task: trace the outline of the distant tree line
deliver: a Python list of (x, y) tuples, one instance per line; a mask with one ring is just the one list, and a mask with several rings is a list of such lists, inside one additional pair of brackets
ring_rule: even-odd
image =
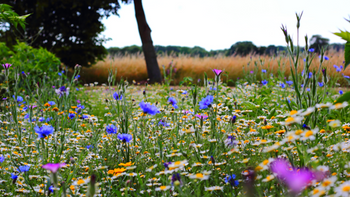
[[(193, 47), (173, 46), (162, 46), (156, 45), (155, 48), (157, 55), (172, 55), (177, 56), (182, 54), (184, 55), (204, 57), (209, 56), (214, 56), (219, 55), (230, 56), (234, 55), (245, 56), (250, 54), (265, 55), (277, 55), (279, 52), (287, 50), (285, 46), (280, 46), (270, 45), (266, 47), (262, 46), (258, 47), (250, 41), (245, 41), (241, 42), (234, 43), (229, 49), (215, 50), (208, 51), (201, 47), (197, 46)], [(310, 40), (310, 48), (314, 48), (316, 53), (319, 53), (322, 48), (326, 50), (332, 49), (337, 51), (344, 50), (344, 44), (329, 44), (329, 39), (323, 38), (319, 35), (314, 35)], [(112, 47), (107, 50), (110, 55), (118, 55), (135, 54), (142, 53), (142, 49), (140, 46), (132, 45), (133, 46), (122, 47), (124, 48)]]

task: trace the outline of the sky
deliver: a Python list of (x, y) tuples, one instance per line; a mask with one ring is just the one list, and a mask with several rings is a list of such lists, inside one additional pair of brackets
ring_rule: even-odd
[[(198, 46), (205, 48), (207, 50), (214, 50), (230, 48), (230, 46), (239, 41), (251, 41), (257, 46), (280, 45), (285, 46), (285, 41), (283, 33), (280, 28), (282, 24), (286, 26), (293, 39), (297, 39), (296, 22), (296, 18), (295, 13), (303, 13), (301, 20), (300, 35), (300, 45), (305, 46), (304, 36), (308, 35), (309, 39), (314, 35), (318, 34), (326, 38), (330, 39), (330, 43), (344, 43), (346, 42), (332, 34), (340, 29), (350, 31), (350, 23), (343, 18), (350, 19), (350, 0), (239, 0), (142, 0), (147, 22), (152, 30), (151, 34), (154, 45), (161, 45), (165, 46), (169, 45), (193, 47)], [(141, 46), (141, 40), (138, 32), (133, 3), (129, 4), (122, 4), (117, 16), (115, 15), (103, 19), (102, 21), (106, 29), (101, 35), (112, 39), (104, 44), (105, 48), (114, 47), (123, 47), (133, 45)]]

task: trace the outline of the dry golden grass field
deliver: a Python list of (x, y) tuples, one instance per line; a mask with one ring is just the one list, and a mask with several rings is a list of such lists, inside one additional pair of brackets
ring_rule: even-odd
[[(167, 56), (158, 56), (158, 62), (163, 75), (163, 64), (167, 70), (172, 61), (176, 72), (173, 75), (173, 80), (172, 85), (177, 85), (185, 77), (191, 77), (194, 81), (203, 78), (203, 73), (206, 72), (209, 77), (213, 77), (212, 69), (214, 68), (224, 70), (224, 72), (228, 72), (228, 79), (237, 80), (237, 78), (242, 78), (246, 74), (253, 70), (255, 74), (261, 72), (261, 69), (266, 69), (268, 73), (276, 74), (279, 69), (288, 78), (290, 71), (290, 60), (288, 56), (282, 54), (274, 57), (268, 56), (261, 56), (253, 55), (244, 57), (236, 56), (227, 57), (223, 56), (209, 57), (199, 58), (201, 57), (190, 57), (185, 55), (177, 57)], [(130, 81), (134, 80), (138, 82), (147, 81), (147, 76), (146, 65), (142, 55), (129, 55), (127, 56), (123, 56), (107, 57), (104, 61), (100, 61), (96, 64), (89, 68), (83, 68), (81, 74), (82, 80), (86, 83), (99, 82), (99, 84), (107, 82), (108, 68), (117, 69), (117, 79), (124, 78)], [(333, 65), (343, 65), (344, 57), (343, 52), (338, 52), (330, 51), (325, 54), (330, 59), (323, 62), (322, 67), (328, 67), (327, 72), (332, 76), (338, 76), (341, 78), (340, 83), (345, 82), (341, 76), (341, 74), (350, 75), (350, 69), (337, 73)], [(320, 62), (319, 56), (315, 54), (311, 69), (318, 69)], [(302, 72), (304, 63), (302, 55), (300, 62), (299, 72)], [(227, 76), (223, 75), (223, 80), (226, 80)]]

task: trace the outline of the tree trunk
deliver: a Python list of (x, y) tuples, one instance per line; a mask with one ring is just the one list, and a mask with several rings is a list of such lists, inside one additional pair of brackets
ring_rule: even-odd
[(149, 78), (151, 83), (157, 82), (160, 83), (162, 82), (162, 78), (160, 70), (158, 65), (156, 53), (154, 48), (152, 39), (150, 34), (151, 30), (147, 23), (144, 12), (141, 0), (134, 0), (134, 5), (136, 18), (138, 26), (138, 28), (142, 43), (142, 47), (146, 63), (148, 75)]

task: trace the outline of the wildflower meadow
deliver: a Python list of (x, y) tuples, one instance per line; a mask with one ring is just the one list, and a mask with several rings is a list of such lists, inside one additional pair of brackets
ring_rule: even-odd
[(323, 52), (316, 54), (313, 49), (306, 47), (302, 53), (299, 46), (295, 46), (286, 28), (282, 27), (288, 48), (289, 68), (290, 75), (286, 77), (283, 73), (255, 67), (246, 73), (231, 86), (224, 79), (225, 70), (214, 68), (208, 73), (203, 72), (198, 80), (184, 80), (180, 86), (170, 86), (171, 75), (164, 74), (165, 83), (139, 85), (122, 79), (117, 81), (118, 70), (108, 69), (108, 80), (103, 84), (84, 84), (80, 82), (81, 66), (76, 65), (72, 74), (68, 75), (66, 69), (55, 69), (37, 76), (29, 72), (24, 72), (25, 62), (16, 65), (10, 62), (3, 62), (1, 69), (5, 79), (1, 86), (5, 91), (1, 93), (0, 112), (0, 196), (200, 196), (350, 196), (350, 122), (349, 105), (350, 95), (347, 88), (337, 86), (340, 80), (347, 81), (350, 77), (340, 73), (347, 68), (342, 61), (333, 66), (327, 66), (329, 59)]

